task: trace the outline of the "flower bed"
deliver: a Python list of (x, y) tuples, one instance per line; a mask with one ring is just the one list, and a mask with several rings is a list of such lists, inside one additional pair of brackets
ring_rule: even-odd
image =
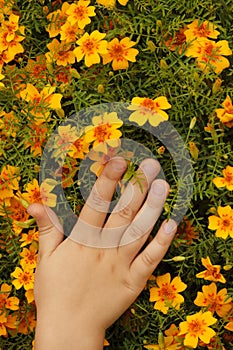
[[(80, 189), (89, 187), (89, 173), (98, 177), (106, 161), (117, 155), (123, 155), (128, 161), (128, 169), (118, 187), (123, 192), (128, 180), (133, 178), (138, 163), (148, 151), (162, 163), (163, 175), (170, 184), (171, 190), (163, 212), (151, 235), (153, 238), (162, 220), (178, 213), (177, 208), (182, 207), (177, 235), (168, 252), (134, 304), (107, 332), (105, 345), (112, 349), (231, 349), (233, 342), (233, 292), (232, 279), (233, 257), (233, 105), (232, 60), (233, 38), (232, 20), (233, 6), (231, 1), (142, 0), (52, 1), (0, 0), (0, 219), (1, 225), (0, 248), (1, 265), (0, 322), (0, 350), (32, 349), (36, 319), (33, 285), (38, 249), (38, 232), (35, 223), (26, 210), (29, 203), (42, 202), (55, 209), (63, 198), (58, 189), (58, 178), (62, 184), (66, 198), (75, 214), (80, 213), (84, 200)], [(44, 148), (51, 138), (54, 142), (49, 154), (53, 163), (55, 176), (46, 176), (40, 181), (39, 176)], [(180, 157), (186, 157), (181, 167), (177, 167), (173, 139), (169, 126), (178, 133), (182, 151)], [(104, 112), (88, 118), (89, 107), (104, 106)], [(139, 150), (125, 146), (124, 139), (129, 139), (142, 146)], [(88, 158), (88, 173), (78, 176), (82, 163)], [(65, 122), (76, 114), (75, 125)], [(61, 154), (66, 156), (61, 166)], [(188, 166), (193, 170), (187, 174)]]

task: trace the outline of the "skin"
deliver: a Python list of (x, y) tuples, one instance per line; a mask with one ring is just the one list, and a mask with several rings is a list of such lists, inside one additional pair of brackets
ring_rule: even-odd
[[(164, 203), (169, 192), (169, 186), (163, 179), (155, 179), (161, 167), (155, 159), (145, 159), (137, 170), (141, 180), (142, 190), (133, 179), (123, 193), (116, 207), (106, 221), (106, 215), (108, 204), (111, 199), (117, 184), (127, 167), (126, 161), (122, 158), (115, 158), (108, 162), (95, 184), (90, 195), (70, 236), (64, 240), (63, 230), (57, 217), (51, 209), (35, 203), (29, 206), (28, 211), (36, 220), (39, 230), (39, 257), (35, 277), (35, 298), (37, 310), (37, 320), (35, 340), (35, 350), (98, 350), (103, 349), (103, 343), (106, 329), (117, 320), (120, 316), (134, 301), (143, 289), (147, 281), (165, 254), (171, 243), (177, 228), (176, 223), (172, 220), (162, 223), (154, 239), (141, 252), (140, 250), (146, 241), (163, 208)], [(80, 234), (89, 236), (89, 242), (93, 239), (93, 246), (87, 246), (76, 241)], [(118, 244), (108, 248), (110, 232)], [(96, 243), (103, 244), (103, 248), (95, 247)]]

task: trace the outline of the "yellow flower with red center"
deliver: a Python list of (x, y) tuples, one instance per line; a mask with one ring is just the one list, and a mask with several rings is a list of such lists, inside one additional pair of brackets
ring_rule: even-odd
[(91, 21), (89, 17), (92, 17), (96, 15), (94, 6), (89, 6), (90, 2), (90, 1), (79, 0), (77, 3), (72, 3), (68, 9), (67, 9), (66, 13), (68, 16), (68, 20), (71, 24), (72, 25), (78, 22), (79, 28), (83, 29), (87, 24), (91, 23)]
[(24, 48), (23, 47), (20, 43), (25, 38), (24, 35), (25, 26), (19, 26), (18, 24), (19, 18), (20, 17), (14, 14), (10, 14), (9, 19), (8, 21), (2, 21), (0, 29), (0, 53), (5, 55), (4, 56), (4, 62), (7, 63), (13, 60), (14, 59), (16, 54), (24, 52)]
[(197, 278), (204, 278), (205, 280), (217, 282), (226, 283), (226, 279), (225, 278), (220, 272), (221, 266), (219, 265), (212, 265), (212, 263), (209, 257), (207, 256), (208, 257), (204, 258), (201, 259), (202, 263), (203, 266), (206, 267), (207, 270), (201, 272), (197, 274), (196, 275)]
[(192, 222), (186, 217), (185, 217), (178, 227), (177, 232), (175, 238), (175, 245), (178, 246), (181, 241), (185, 241), (186, 242), (184, 243), (189, 245), (193, 243), (193, 240), (198, 238), (198, 234), (199, 235), (194, 226), (192, 226)]
[(16, 269), (11, 273), (11, 277), (15, 278), (14, 279), (12, 282), (16, 289), (20, 289), (22, 287), (26, 290), (33, 289), (34, 285), (34, 270), (28, 267), (25, 267), (25, 269), (21, 269), (20, 267), (16, 267)]
[[(116, 0), (97, 0), (96, 2), (101, 5), (104, 6), (109, 9), (113, 9), (116, 5)], [(129, 0), (118, 0), (118, 1), (122, 6), (126, 6)]]
[(39, 242), (38, 241), (39, 232), (35, 230), (37, 229), (35, 228), (31, 230), (30, 229), (27, 233), (23, 233), (21, 239), (18, 241), (22, 242), (20, 246), (21, 247), (23, 247), (27, 245), (31, 244), (35, 242)]
[(107, 53), (107, 46), (108, 44), (106, 40), (103, 40), (106, 35), (107, 34), (101, 33), (97, 30), (95, 30), (90, 34), (86, 33), (76, 42), (79, 46), (75, 48), (73, 52), (76, 57), (78, 62), (82, 60), (84, 58), (85, 65), (88, 67), (92, 66), (94, 64), (100, 63), (100, 55)]
[(25, 89), (20, 92), (20, 96), (24, 101), (28, 102), (28, 109), (25, 111), (29, 113), (34, 117), (33, 122), (38, 125), (48, 120), (50, 113), (50, 109), (61, 109), (61, 103), (62, 95), (58, 93), (54, 93), (57, 87), (49, 86), (45, 86), (40, 92), (36, 87), (29, 83), (28, 83)]
[(171, 106), (168, 102), (166, 97), (165, 96), (162, 96), (158, 97), (153, 100), (149, 98), (143, 97), (134, 97), (131, 102), (131, 105), (126, 108), (130, 110), (134, 110), (134, 112), (130, 115), (129, 120), (135, 122), (140, 126), (144, 125), (147, 121), (153, 126), (157, 126), (162, 122), (168, 120), (168, 115), (164, 110), (171, 108)]
[(224, 168), (222, 172), (223, 176), (224, 177), (217, 177), (213, 179), (213, 182), (216, 186), (218, 188), (226, 187), (227, 190), (232, 191), (233, 189), (233, 167), (227, 165), (225, 169)]
[(204, 313), (201, 311), (197, 313), (186, 317), (186, 321), (180, 323), (179, 325), (180, 331), (179, 335), (185, 335), (184, 341), (184, 345), (191, 348), (196, 348), (198, 345), (198, 341), (199, 339), (205, 343), (205, 344), (209, 344), (210, 343), (210, 339), (215, 336), (216, 332), (211, 328), (209, 327), (217, 322), (217, 319), (213, 317), (210, 311), (204, 312)]
[(226, 316), (231, 308), (231, 303), (232, 299), (227, 295), (227, 289), (225, 288), (221, 289), (217, 294), (217, 288), (216, 283), (212, 282), (210, 285), (204, 286), (202, 288), (202, 292), (198, 292), (196, 299), (194, 300), (194, 304), (198, 306), (202, 306), (207, 308), (211, 313), (217, 312), (218, 316), (222, 317)]
[(62, 25), (64, 25), (66, 22), (68, 16), (66, 13), (66, 12), (70, 6), (70, 4), (66, 2), (65, 1), (62, 5), (61, 9), (59, 9), (55, 11), (48, 14), (47, 18), (49, 21), (50, 22), (47, 28), (46, 29), (49, 33), (50, 38), (57, 36), (60, 32)]
[(203, 71), (208, 72), (212, 66), (215, 73), (221, 73), (223, 69), (227, 68), (230, 64), (227, 58), (224, 57), (232, 54), (232, 50), (230, 49), (227, 40), (222, 40), (217, 42), (204, 38), (200, 38), (202, 39), (195, 40), (190, 46), (187, 50), (185, 54), (189, 57), (195, 57), (198, 65)]
[(67, 21), (61, 28), (60, 33), (60, 39), (66, 43), (72, 43), (76, 42), (78, 35), (79, 37), (82, 33), (83, 35), (83, 30), (80, 29), (78, 23), (73, 24), (73, 25)]
[(119, 139), (122, 135), (121, 131), (117, 130), (119, 128), (123, 125), (123, 121), (119, 119), (116, 112), (106, 113), (106, 112), (102, 115), (93, 117), (92, 120), (93, 125), (89, 126), (85, 128), (85, 138), (88, 143), (90, 143), (94, 141), (93, 145), (93, 149), (96, 149), (100, 152), (107, 153), (107, 146), (114, 147), (119, 147)]
[(39, 185), (37, 180), (33, 178), (32, 184), (28, 183), (25, 188), (26, 192), (22, 194), (23, 199), (24, 199), (29, 203), (41, 203), (47, 206), (51, 207), (55, 207), (57, 198), (56, 194), (51, 193), (55, 186), (54, 180), (47, 179), (42, 182), (40, 186)]
[(219, 206), (217, 210), (219, 216), (213, 215), (212, 215), (208, 217), (209, 223), (208, 228), (212, 230), (216, 230), (215, 235), (224, 239), (226, 239), (229, 235), (232, 239), (233, 237), (233, 209), (229, 206), (231, 205), (228, 205), (224, 207)]
[(233, 126), (233, 107), (231, 99), (228, 95), (222, 104), (222, 106), (225, 108), (220, 108), (215, 110), (217, 116), (223, 124), (230, 128)]
[(126, 69), (129, 67), (129, 61), (132, 62), (136, 62), (136, 55), (140, 52), (136, 49), (131, 47), (137, 43), (133, 41), (132, 41), (127, 37), (120, 40), (120, 42), (118, 38), (114, 38), (112, 41), (108, 43), (108, 52), (102, 54), (103, 62), (103, 64), (106, 64), (112, 62), (112, 66), (113, 70), (117, 70)]
[(47, 44), (47, 48), (50, 50), (45, 55), (48, 63), (56, 63), (57, 65), (66, 66), (69, 64), (73, 64), (75, 61), (75, 56), (72, 50), (72, 47), (70, 43), (63, 42), (59, 42), (57, 39), (53, 39), (51, 43)]
[(38, 253), (37, 255), (38, 248), (33, 245), (32, 245), (28, 248), (23, 248), (22, 253), (21, 251), (20, 256), (23, 258), (21, 259), (20, 260), (20, 264), (25, 270), (25, 268), (29, 268), (32, 269), (36, 267)]
[(159, 287), (152, 287), (150, 290), (150, 301), (155, 302), (154, 309), (162, 311), (165, 314), (167, 314), (169, 308), (172, 307), (179, 311), (181, 305), (184, 301), (184, 297), (178, 293), (184, 291), (188, 286), (180, 280), (182, 279), (178, 276), (171, 281), (171, 276), (169, 272), (163, 275), (156, 277), (156, 283)]
[(5, 309), (14, 310), (18, 310), (19, 308), (19, 300), (17, 297), (13, 296), (9, 297), (10, 294), (12, 289), (12, 286), (7, 284), (8, 283), (3, 283), (1, 284), (0, 295), (0, 315)]
[(118, 149), (116, 146), (115, 148), (111, 147), (107, 147), (107, 151), (106, 153), (100, 152), (98, 152), (98, 147), (96, 151), (93, 149), (88, 153), (88, 157), (95, 162), (91, 164), (90, 169), (98, 178), (99, 176), (104, 168), (104, 167), (110, 159), (116, 156), (118, 151)]
[(28, 60), (26, 68), (27, 73), (30, 75), (31, 79), (45, 79), (46, 77), (47, 66), (46, 65), (46, 59), (45, 55), (40, 55), (36, 57), (36, 60), (30, 59)]
[(208, 21), (205, 21), (201, 23), (200, 21), (196, 19), (191, 24), (187, 25), (187, 29), (184, 32), (187, 41), (190, 41), (196, 38), (208, 38), (216, 39), (217, 37), (220, 33), (215, 29), (215, 25), (212, 23)]
[(19, 168), (14, 166), (9, 165), (5, 165), (2, 169), (0, 175), (0, 199), (4, 199), (9, 198), (14, 196), (14, 194), (13, 190), (18, 190), (19, 188), (19, 182), (20, 178), (19, 173)]
[(86, 142), (85, 136), (79, 136), (78, 139), (76, 139), (70, 147), (68, 153), (70, 157), (77, 159), (83, 159), (85, 158), (85, 154), (88, 153), (89, 149), (89, 144), (90, 143)]
[(169, 36), (167, 40), (167, 33), (166, 35), (164, 44), (172, 51), (175, 51), (177, 48), (180, 55), (181, 54), (187, 46), (186, 43), (186, 38), (184, 33), (185, 29), (186, 28), (180, 28), (173, 36)]

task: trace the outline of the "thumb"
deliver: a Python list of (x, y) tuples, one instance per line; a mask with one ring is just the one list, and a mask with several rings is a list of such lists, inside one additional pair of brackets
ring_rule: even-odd
[(44, 205), (36, 203), (32, 203), (27, 209), (27, 212), (34, 217), (38, 226), (39, 232), (39, 253), (41, 257), (45, 254), (51, 254), (62, 241), (64, 237), (63, 230), (62, 226), (57, 216), (54, 211), (50, 208)]

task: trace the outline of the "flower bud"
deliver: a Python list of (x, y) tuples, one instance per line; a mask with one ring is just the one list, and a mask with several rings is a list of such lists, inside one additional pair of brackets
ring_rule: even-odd
[(193, 117), (190, 123), (189, 129), (191, 129), (189, 130), (193, 129), (196, 123), (197, 118), (195, 117)]
[(184, 261), (186, 258), (183, 256), (176, 256), (171, 259), (175, 262)]
[(223, 265), (223, 269), (226, 271), (228, 271), (232, 269), (232, 265), (228, 264), (224, 266)]
[(104, 92), (104, 86), (101, 84), (99, 84), (97, 88), (98, 93), (103, 94)]
[(154, 43), (152, 43), (154, 42), (150, 40), (147, 42), (148, 48), (149, 48), (151, 52), (155, 52), (156, 47)]

